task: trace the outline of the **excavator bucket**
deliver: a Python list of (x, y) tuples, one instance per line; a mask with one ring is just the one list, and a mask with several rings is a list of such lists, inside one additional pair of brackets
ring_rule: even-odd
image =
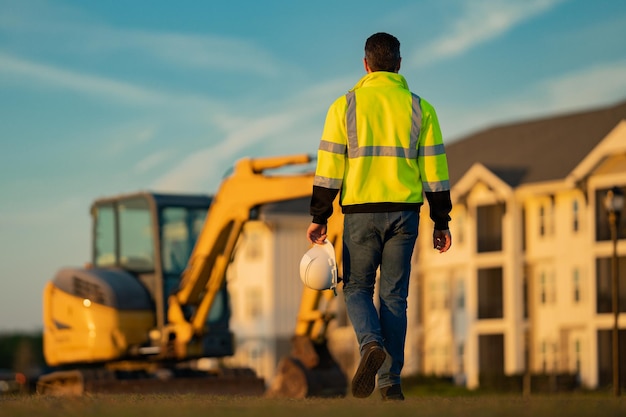
[(326, 341), (316, 342), (305, 336), (295, 336), (292, 341), (293, 350), (291, 356), (282, 358), (277, 367), (277, 373), (271, 386), (266, 393), (267, 397), (274, 398), (345, 397), (347, 390), (347, 380), (345, 374), (330, 353)]

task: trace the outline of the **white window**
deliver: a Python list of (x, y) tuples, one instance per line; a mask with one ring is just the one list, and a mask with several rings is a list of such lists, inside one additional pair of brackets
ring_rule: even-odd
[(575, 268), (573, 272), (573, 300), (576, 304), (580, 302), (581, 300), (581, 290), (580, 285), (581, 287), (580, 278), (580, 272), (578, 268)]
[(263, 312), (262, 307), (262, 292), (260, 288), (256, 287), (246, 288), (245, 295), (245, 301), (244, 305), (245, 311), (245, 316), (250, 319), (256, 318), (261, 316)]
[(574, 199), (573, 203), (572, 204), (572, 226), (573, 232), (578, 232), (580, 227), (580, 216), (579, 203), (577, 199)]

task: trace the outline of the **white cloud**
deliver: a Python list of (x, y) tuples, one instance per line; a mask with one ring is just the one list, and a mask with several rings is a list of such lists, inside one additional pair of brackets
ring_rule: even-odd
[[(157, 90), (144, 87), (110, 78), (80, 72), (24, 59), (0, 51), (0, 74), (7, 74), (27, 88), (36, 88), (42, 85), (56, 89), (76, 92), (98, 100), (108, 100), (124, 106), (140, 106), (144, 110), (158, 108), (163, 110), (168, 119), (178, 118), (180, 120), (207, 121), (218, 117), (223, 111), (225, 103), (210, 97), (173, 91)], [(151, 135), (150, 130), (140, 134), (147, 140)], [(8, 76), (2, 82), (8, 82)]]
[(108, 131), (96, 133), (101, 139), (97, 141), (102, 144), (105, 154), (112, 156), (116, 156), (121, 154), (125, 151), (140, 145), (145, 144), (152, 140), (158, 131), (158, 128), (152, 123), (143, 123), (139, 122), (126, 125), (118, 126)]
[(536, 90), (545, 91), (546, 105), (562, 109), (570, 108), (577, 109), (604, 104), (619, 100), (623, 100), (626, 95), (626, 60), (600, 65), (594, 65), (579, 71), (572, 72), (551, 80), (541, 83)]
[(493, 109), (494, 113), (504, 119), (514, 118), (518, 119), (547, 116), (551, 114), (571, 111), (586, 110), (593, 107), (613, 104), (619, 100), (623, 100), (626, 95), (626, 60), (616, 62), (593, 65), (586, 68), (539, 81), (505, 102), (496, 103)]
[(94, 20), (80, 10), (57, 1), (51, 0), (32, 0), (26, 1), (14, 0), (0, 2), (0, 30), (15, 32), (20, 34), (34, 32), (54, 32), (63, 31), (69, 22), (75, 21), (80, 22), (84, 25), (90, 25), (95, 24)]
[(176, 33), (164, 33), (110, 30), (103, 30), (102, 36), (111, 42), (115, 42), (115, 47), (119, 49), (133, 49), (142, 53), (147, 53), (163, 62), (180, 67), (254, 73), (266, 76), (276, 76), (285, 72), (287, 64), (280, 62), (267, 51), (250, 41), (232, 38)]
[(171, 150), (164, 149), (153, 153), (144, 158), (135, 164), (134, 171), (137, 173), (144, 173), (161, 164), (169, 159), (173, 156), (175, 152)]
[(8, 6), (0, 3), (0, 33), (4, 32), (6, 38), (18, 45), (31, 42), (31, 36), (35, 36), (37, 45), (31, 45), (35, 50), (43, 41), (49, 50), (69, 52), (75, 57), (91, 57), (96, 54), (100, 57), (112, 54), (119, 58), (120, 51), (160, 62), (156, 65), (190, 69), (232, 71), (243, 73), (274, 77), (289, 71), (299, 71), (276, 57), (253, 40), (224, 36), (166, 31), (154, 31), (130, 29), (114, 26), (98, 20), (80, 9), (38, 0), (31, 5), (18, 3)]
[(159, 191), (166, 192), (191, 192), (212, 190), (216, 189), (224, 169), (224, 160), (220, 156), (216, 154), (214, 149), (210, 147), (193, 153), (184, 158), (177, 166), (153, 182), (149, 188)]
[(209, 147), (195, 152), (187, 157), (175, 168), (153, 183), (151, 188), (166, 191), (175, 191), (186, 190), (193, 191), (216, 187), (224, 172), (239, 157), (245, 155), (247, 150), (265, 139), (269, 139), (281, 132), (297, 127), (298, 123), (311, 115), (311, 109), (296, 109), (248, 120), (241, 119), (239, 127), (229, 132), (221, 142)]
[(596, 107), (612, 105), (626, 97), (626, 60), (593, 65), (586, 68), (543, 80), (529, 86), (515, 95), (509, 95), (503, 100), (495, 101), (483, 106), (478, 106), (440, 109), (440, 113), (445, 113), (445, 119), (450, 121), (444, 128), (447, 136), (455, 139), (461, 134), (468, 134), (473, 131), (499, 124), (531, 118), (548, 117), (552, 115), (565, 112), (586, 110)]
[[(298, 124), (304, 123), (314, 114), (324, 111), (334, 98), (351, 87), (355, 79), (351, 76), (341, 77), (299, 90), (292, 96), (285, 98), (282, 104), (273, 101), (272, 106), (280, 108), (269, 115), (260, 115), (229, 112), (223, 103), (200, 97), (154, 91), (101, 77), (92, 76), (24, 60), (0, 52), (0, 71), (16, 75), (31, 83), (37, 81), (54, 86), (127, 103), (131, 99), (147, 107), (160, 107), (165, 113), (160, 112), (169, 122), (178, 119), (188, 125), (193, 124), (210, 126), (213, 133), (218, 132), (224, 139), (212, 147), (196, 152), (154, 183), (155, 188), (172, 191), (206, 189), (206, 181), (220, 179), (225, 169), (230, 166), (239, 155), (246, 154), (246, 149), (266, 138), (270, 150), (278, 146), (270, 142), (288, 130), (295, 139), (301, 136)], [(100, 143), (103, 155), (117, 156), (153, 139), (160, 129), (154, 123), (137, 121), (108, 129), (88, 133), (94, 142)], [(137, 163), (134, 169), (136, 173), (145, 172), (165, 162), (168, 157), (168, 153), (156, 153)]]
[(489, 41), (509, 31), (518, 25), (527, 20), (550, 10), (565, 0), (531, 0), (519, 1), (497, 0), (470, 0), (463, 3), (465, 7), (461, 16), (453, 22), (452, 26), (444, 30), (444, 35), (425, 45), (421, 45), (407, 60), (410, 67), (418, 67), (461, 54), (481, 44)]
[[(261, 144), (265, 149), (273, 152), (282, 147), (277, 141), (289, 137), (293, 142), (286, 143), (281, 154), (291, 153), (295, 147), (293, 141), (299, 141), (304, 133), (302, 127), (309, 124), (311, 119), (318, 115), (323, 114), (334, 99), (349, 89), (354, 81), (353, 77), (338, 77), (338, 78), (300, 90), (294, 95), (284, 100), (275, 112), (260, 116), (236, 114), (229, 114), (223, 111), (213, 121), (217, 127), (225, 132), (224, 139), (218, 143), (189, 155), (176, 167), (154, 182), (150, 188), (166, 191), (196, 191), (216, 188), (224, 173), (239, 157), (250, 156), (250, 149)], [(299, 152), (306, 152), (308, 147), (303, 143)], [(322, 127), (321, 123), (317, 131), (317, 135), (321, 134)]]
[(84, 213), (87, 209), (89, 203), (82, 197), (75, 195), (70, 195), (54, 200), (49, 201), (44, 210), (40, 206), (32, 207), (26, 207), (19, 205), (11, 209), (4, 207), (0, 213), (0, 226), (5, 230), (22, 230), (26, 228), (30, 229), (64, 222), (64, 221), (75, 217), (75, 212)]
[(15, 75), (30, 82), (37, 81), (60, 88), (117, 100), (127, 102), (147, 104), (162, 103), (167, 101), (167, 95), (126, 83), (98, 76), (88, 75), (74, 71), (30, 61), (0, 52), (0, 72)]

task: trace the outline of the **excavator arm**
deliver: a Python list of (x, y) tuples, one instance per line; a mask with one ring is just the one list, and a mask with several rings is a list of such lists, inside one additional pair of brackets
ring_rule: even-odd
[[(207, 316), (218, 292), (224, 283), (226, 272), (244, 225), (252, 217), (250, 213), (265, 204), (310, 196), (314, 176), (313, 172), (281, 175), (268, 175), (268, 170), (294, 165), (307, 165), (313, 160), (307, 155), (240, 160), (236, 163), (232, 175), (223, 180), (209, 210), (203, 227), (182, 277), (179, 290), (169, 298), (168, 321), (163, 337), (164, 345), (173, 341), (175, 354), (179, 359), (195, 354), (194, 337), (202, 335)], [(281, 359), (272, 386), (266, 391), (267, 396), (299, 398), (314, 396), (344, 396), (347, 389), (347, 382), (344, 372), (335, 361), (327, 346), (326, 333), (329, 322), (333, 319), (331, 312), (320, 308), (323, 303), (328, 307), (335, 294), (333, 290), (317, 291), (304, 286), (301, 298), (290, 355)], [(342, 243), (343, 217), (336, 201), (328, 227), (328, 240), (334, 245), (338, 262), (342, 260)], [(193, 312), (189, 318), (184, 313), (186, 307), (191, 307)]]
[[(193, 338), (203, 333), (207, 316), (218, 292), (224, 283), (226, 272), (244, 225), (251, 217), (251, 212), (261, 205), (305, 197), (310, 195), (314, 176), (313, 172), (268, 175), (269, 170), (288, 166), (309, 164), (312, 160), (308, 154), (290, 156), (239, 160), (235, 165), (233, 173), (223, 180), (208, 212), (204, 227), (198, 238), (182, 277), (179, 290), (169, 297), (167, 314), (168, 322), (162, 334), (162, 344), (174, 343), (174, 352), (178, 358), (184, 358), (194, 353)], [(320, 294), (314, 294), (304, 298), (308, 305), (301, 307), (301, 316), (309, 316), (304, 320), (297, 319), (296, 333), (308, 334), (313, 330), (313, 326), (321, 326), (323, 322), (321, 315), (314, 307), (319, 301)], [(192, 310), (191, 316), (185, 314), (185, 310)]]

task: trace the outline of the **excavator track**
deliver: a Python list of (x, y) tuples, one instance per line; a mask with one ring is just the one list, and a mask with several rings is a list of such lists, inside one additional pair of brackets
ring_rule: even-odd
[(220, 372), (202, 372), (173, 375), (168, 370), (151, 375), (132, 373), (124, 373), (103, 369), (95, 369), (60, 371), (55, 372), (42, 376), (37, 383), (37, 393), (42, 395), (59, 396), (76, 396), (100, 393), (104, 394), (123, 393), (148, 394), (155, 393), (198, 393), (216, 395), (260, 396), (264, 395), (265, 387), (264, 380), (256, 376), (254, 372), (246, 368), (230, 368)]

